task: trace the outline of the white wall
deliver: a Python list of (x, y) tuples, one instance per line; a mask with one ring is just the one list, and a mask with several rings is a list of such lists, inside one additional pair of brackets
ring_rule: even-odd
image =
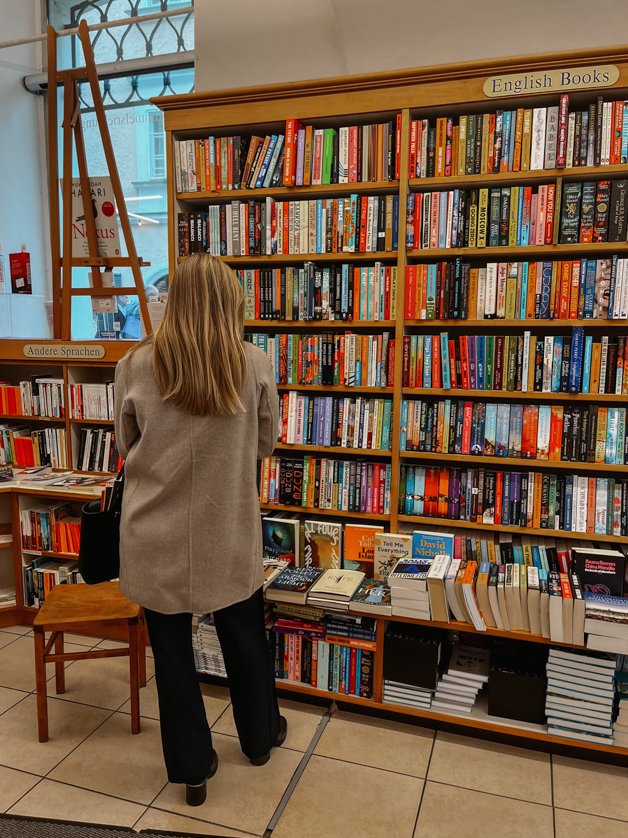
[[(21, 80), (27, 74), (41, 71), (41, 48), (38, 44), (0, 50), (0, 244), (5, 255), (8, 269), (8, 253), (20, 250), (21, 244), (25, 242), (30, 253), (34, 294), (41, 294), (50, 299), (48, 215), (45, 162), (44, 111), (43, 98), (34, 96), (26, 91)], [(7, 40), (28, 36), (41, 31), (40, 0), (0, 0), (1, 40)]]
[(237, 0), (233, 2), (198, 0), (195, 5), (196, 87), (199, 91), (339, 75), (363, 73), (511, 55), (537, 53), (627, 43), (628, 35), (625, 0), (486, 0), (316, 0)]

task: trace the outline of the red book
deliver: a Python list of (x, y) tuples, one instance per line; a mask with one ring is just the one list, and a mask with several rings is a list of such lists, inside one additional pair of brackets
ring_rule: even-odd
[(438, 517), (447, 518), (448, 514), (449, 489), (450, 481), (449, 469), (441, 468), (439, 476), (438, 495), (438, 501), (437, 505)]
[(424, 509), (426, 517), (436, 517), (438, 510), (439, 469), (434, 467), (429, 467), (426, 469), (425, 482), (425, 498)]
[(547, 187), (546, 206), (545, 213), (545, 239), (544, 243), (547, 245), (551, 245), (553, 241), (553, 230), (555, 218), (555, 184), (549, 184)]
[(14, 436), (14, 443), (16, 458), (16, 465), (26, 467), (35, 466), (35, 464), (33, 441), (31, 437), (24, 437)]
[(470, 454), (471, 444), (471, 435), (473, 411), (473, 403), (470, 401), (465, 401), (464, 406), (461, 452), (464, 456)]
[(215, 138), (215, 168), (216, 190), (220, 191), (222, 188), (221, 155), (221, 142), (224, 142), (224, 137), (222, 141), (221, 138)]
[(417, 316), (414, 306), (416, 287), (416, 272), (417, 266), (413, 265), (406, 266), (406, 282), (404, 306), (404, 317), (407, 319), (415, 319)]
[(300, 128), (300, 122), (296, 119), (287, 119), (286, 122), (284, 146), (284, 165), (282, 183), (285, 186), (294, 186), (296, 181), (296, 147), (298, 132)]
[(422, 223), (423, 201), (423, 193), (417, 193), (415, 197), (414, 227), (413, 232), (413, 237), (411, 245), (412, 249), (421, 249), (421, 233)]
[(438, 389), (442, 388), (442, 364), (440, 348), (440, 335), (432, 335), (432, 387)]
[(624, 107), (624, 100), (619, 100), (614, 103), (614, 130), (611, 148), (610, 165), (619, 164), (621, 160), (622, 132)]
[(394, 381), (395, 357), (395, 348), (396, 342), (394, 338), (389, 341), (388, 352), (388, 369), (387, 380), (390, 387)]
[(348, 155), (349, 159), (348, 178), (349, 183), (357, 182), (358, 158), (358, 143), (359, 131), (358, 126), (349, 126), (349, 138)]
[(588, 477), (587, 500), (587, 526), (586, 530), (588, 534), (593, 534), (595, 531), (596, 492), (596, 478), (592, 477)]
[(408, 335), (404, 335), (402, 345), (402, 387), (409, 387), (410, 373), (410, 345), (411, 337)]
[(255, 319), (258, 320), (260, 319), (260, 273), (259, 269), (255, 269), (254, 274), (254, 287), (255, 309)]
[(391, 270), (390, 266), (385, 267), (384, 282), (384, 320), (390, 320), (390, 301), (391, 279)]
[(367, 221), (368, 207), (368, 200), (367, 196), (361, 196), (358, 198), (359, 204), (359, 245), (358, 252), (366, 252)]
[(493, 112), (489, 116), (489, 132), (488, 149), (487, 172), (491, 173), (493, 172), (494, 154), (494, 139), (496, 116)]
[(469, 379), (468, 356), (467, 336), (463, 335), (460, 339), (460, 350), (461, 372), (461, 381), (462, 389), (469, 390)]
[(409, 162), (409, 178), (416, 178), (417, 145), (419, 130), (419, 120), (412, 120), (410, 124)]
[(503, 471), (497, 471), (495, 478), (495, 496), (494, 519), (494, 525), (501, 525), (502, 515), (503, 493)]
[(449, 352), (450, 378), (450, 385), (451, 389), (458, 389), (456, 355), (456, 343), (454, 339), (448, 340)]
[(565, 168), (566, 162), (567, 139), (569, 111), (569, 98), (567, 94), (563, 94), (560, 98), (556, 160), (556, 169)]

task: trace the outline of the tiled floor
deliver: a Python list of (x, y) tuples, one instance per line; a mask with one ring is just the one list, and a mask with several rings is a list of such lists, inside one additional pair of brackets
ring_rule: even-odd
[[(17, 627), (0, 630), (0, 812), (171, 831), (192, 835), (291, 838), (484, 838), (493, 834), (508, 838), (596, 838), (628, 837), (628, 770), (542, 754), (404, 724), (388, 722), (288, 701), (280, 702), (290, 725), (286, 743), (263, 768), (252, 768), (240, 752), (226, 689), (203, 686), (206, 706), (220, 760), (219, 772), (209, 785), (207, 803), (194, 810), (185, 806), (181, 787), (167, 785), (162, 761), (152, 660), (148, 664), (149, 684), (141, 693), (142, 733), (131, 737), (128, 701), (127, 661), (123, 658), (69, 663), (66, 695), (57, 699), (50, 683), (50, 742), (37, 743), (32, 640), (27, 629)], [(91, 646), (99, 641), (72, 635), (67, 647)]]

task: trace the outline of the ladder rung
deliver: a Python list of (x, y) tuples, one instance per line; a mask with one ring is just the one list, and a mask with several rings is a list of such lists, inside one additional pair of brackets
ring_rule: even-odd
[(81, 288), (73, 287), (69, 290), (72, 296), (103, 296), (138, 295), (138, 289), (134, 286), (119, 287), (111, 286), (98, 288), (94, 287)]
[[(123, 256), (121, 257), (74, 257), (71, 262), (72, 267), (131, 267), (133, 263), (129, 256)], [(138, 265), (146, 267), (152, 263), (144, 261), (141, 257), (138, 257)], [(60, 260), (60, 264), (63, 265), (63, 256)]]

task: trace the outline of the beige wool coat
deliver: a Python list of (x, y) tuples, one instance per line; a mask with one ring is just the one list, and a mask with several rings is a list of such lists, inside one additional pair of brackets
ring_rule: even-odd
[(230, 416), (192, 416), (162, 400), (152, 366), (152, 346), (149, 342), (123, 358), (117, 366), (115, 380), (115, 433), (120, 452), (126, 463), (120, 539), (120, 582), (123, 593), (138, 604), (161, 613), (206, 613), (245, 600), (263, 584), (261, 521), (256, 483), (257, 460), (271, 454), (277, 438), (279, 402), (271, 363), (262, 351), (246, 342), (248, 370), (241, 398), (246, 411)]

